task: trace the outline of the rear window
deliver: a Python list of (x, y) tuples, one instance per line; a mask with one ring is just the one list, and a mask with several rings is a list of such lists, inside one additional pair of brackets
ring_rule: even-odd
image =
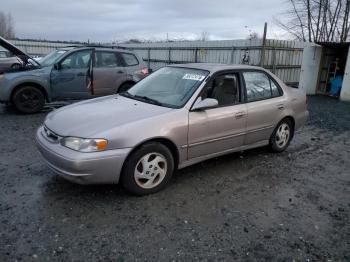
[(124, 61), (126, 66), (131, 66), (138, 65), (139, 63), (135, 55), (128, 53), (121, 53), (121, 55)]

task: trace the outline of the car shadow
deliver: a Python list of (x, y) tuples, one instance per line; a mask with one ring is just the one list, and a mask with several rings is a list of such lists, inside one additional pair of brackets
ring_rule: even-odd
[[(235, 169), (238, 173), (242, 167), (241, 165), (242, 161), (256, 161), (256, 159), (273, 153), (270, 152), (268, 147), (264, 147), (233, 153), (219, 157), (207, 160), (197, 164), (175, 171), (172, 179), (169, 185), (161, 191), (150, 196), (163, 195), (172, 192), (176, 188), (178, 184), (195, 183), (194, 179), (205, 176), (209, 179), (213, 175), (219, 175), (218, 170), (225, 168), (230, 165), (229, 169)], [(106, 185), (102, 184), (98, 185), (83, 185), (72, 183), (57, 175), (50, 174), (51, 178), (42, 185), (42, 193), (47, 197), (51, 197), (60, 199), (60, 196), (69, 196), (70, 199), (82, 199), (96, 202), (108, 199), (118, 198), (120, 200), (140, 197), (129, 193), (119, 184)]]
[[(70, 195), (70, 197), (82, 197), (80, 196), (86, 197), (91, 196), (95, 198), (103, 198), (113, 196), (117, 196), (119, 197), (129, 195), (119, 184), (106, 184), (88, 185), (84, 185), (73, 183), (55, 174), (50, 174), (51, 178), (44, 183), (42, 187), (43, 193), (47, 196), (58, 196), (62, 194), (66, 195)], [(51, 173), (53, 171), (47, 170)]]

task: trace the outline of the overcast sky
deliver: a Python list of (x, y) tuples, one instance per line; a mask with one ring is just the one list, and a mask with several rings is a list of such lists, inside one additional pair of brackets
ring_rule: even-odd
[(10, 12), (14, 18), (16, 35), (20, 38), (38, 38), (52, 40), (73, 40), (107, 42), (116, 40), (120, 41), (135, 38), (155, 40), (166, 39), (167, 32), (170, 39), (177, 38), (196, 39), (203, 31), (208, 32), (211, 40), (222, 39), (235, 39), (246, 38), (249, 34), (249, 30), (257, 32), (262, 35), (264, 21), (268, 22), (268, 38), (282, 38), (286, 37), (278, 27), (273, 24), (273, 17), (278, 16), (286, 9), (286, 2), (282, 0), (176, 0), (56, 0), (1, 0), (0, 10), (6, 13)]

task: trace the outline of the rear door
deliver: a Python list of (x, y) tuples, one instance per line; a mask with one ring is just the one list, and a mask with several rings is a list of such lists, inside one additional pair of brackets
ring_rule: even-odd
[(93, 70), (94, 82), (93, 89), (94, 87), (94, 95), (99, 96), (114, 94), (117, 92), (119, 86), (126, 81), (126, 71), (123, 65), (122, 60), (119, 53), (114, 51), (107, 51), (95, 50), (95, 61)]
[(217, 153), (240, 147), (243, 143), (245, 133), (247, 112), (245, 103), (242, 103), (242, 93), (240, 77), (237, 72), (226, 72), (216, 76), (203, 90), (199, 99), (212, 98), (217, 99), (219, 106), (216, 108), (208, 109), (201, 111), (189, 111), (188, 155), (189, 159)]
[(127, 78), (128, 80), (133, 82), (137, 82), (144, 78), (146, 76), (144, 75), (146, 74), (142, 73), (143, 65), (142, 61), (139, 61), (135, 54), (131, 53), (124, 52), (120, 52), (121, 57), (122, 57), (125, 68), (127, 74)]
[(244, 143), (247, 145), (263, 141), (269, 140), (275, 126), (282, 118), (287, 102), (282, 90), (274, 80), (266, 73), (262, 71), (246, 71), (242, 73), (245, 85), (245, 91), (248, 115), (247, 120), (247, 132)]
[(92, 57), (93, 49), (85, 49), (71, 52), (66, 56), (52, 69), (50, 77), (51, 89), (52, 94), (55, 99), (81, 99), (91, 97), (91, 75)]

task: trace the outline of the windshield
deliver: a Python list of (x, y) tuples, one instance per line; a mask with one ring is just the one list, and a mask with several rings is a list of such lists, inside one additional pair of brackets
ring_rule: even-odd
[(179, 108), (185, 105), (185, 104), (210, 72), (207, 71), (187, 68), (173, 67), (164, 67), (155, 72), (136, 84), (130, 89), (122, 95), (146, 102), (174, 108)]
[(40, 62), (41, 66), (45, 67), (46, 66), (50, 66), (54, 64), (60, 56), (61, 58), (61, 56), (68, 51), (64, 50), (57, 50), (50, 53), (40, 60)]

